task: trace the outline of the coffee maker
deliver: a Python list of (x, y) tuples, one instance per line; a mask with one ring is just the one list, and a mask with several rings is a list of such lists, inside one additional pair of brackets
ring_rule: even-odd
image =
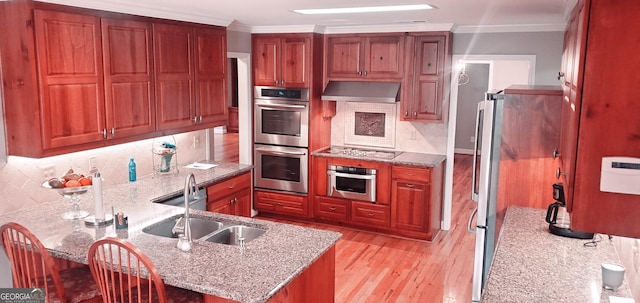
[(572, 230), (570, 227), (570, 214), (566, 211), (566, 207), (563, 187), (561, 183), (555, 183), (553, 186), (553, 197), (555, 202), (549, 205), (546, 217), (546, 222), (549, 223), (549, 231), (553, 234), (566, 237), (580, 239), (592, 239), (594, 235), (593, 233), (583, 232)]

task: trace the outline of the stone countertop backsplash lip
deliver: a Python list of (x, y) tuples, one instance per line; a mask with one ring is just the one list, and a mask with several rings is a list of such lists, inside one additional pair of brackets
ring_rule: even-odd
[(507, 210), (494, 257), (486, 282), (482, 297), (483, 302), (609, 302), (609, 296), (632, 298), (632, 294), (626, 276), (622, 286), (614, 291), (602, 289), (601, 263), (606, 262), (621, 264), (612, 242), (606, 235), (596, 235), (596, 240), (601, 239), (595, 247), (584, 246), (589, 240), (572, 239), (554, 235), (548, 232), (548, 224), (544, 221), (546, 210), (511, 206)]
[[(420, 153), (413, 152), (393, 151), (400, 153), (392, 159), (372, 158), (367, 158), (360, 156), (340, 154), (333, 154), (327, 151), (332, 147), (325, 147), (312, 152), (311, 153), (312, 156), (318, 156), (336, 158), (353, 159), (358, 160), (388, 163), (402, 165), (429, 167), (435, 167), (446, 160), (446, 156), (438, 154)], [(369, 150), (378, 150), (374, 148), (362, 148)], [(381, 151), (391, 151), (389, 150), (379, 150)]]
[[(182, 252), (176, 248), (177, 239), (159, 237), (142, 232), (142, 228), (184, 212), (183, 208), (150, 202), (164, 196), (171, 196), (183, 190), (185, 177), (190, 173), (194, 173), (198, 185), (205, 186), (225, 180), (252, 170), (253, 166), (234, 163), (202, 162), (219, 164), (214, 168), (206, 170), (180, 168), (178, 173), (140, 177), (138, 181), (108, 186), (103, 189), (105, 212), (122, 212), (128, 217), (129, 229), (116, 230), (113, 224), (99, 227), (86, 226), (83, 220), (65, 221), (59, 216), (70, 209), (70, 201), (62, 196), (56, 200), (0, 215), (0, 225), (9, 222), (18, 222), (34, 233), (49, 250), (53, 256), (86, 264), (88, 248), (95, 240), (107, 236), (125, 238), (146, 253), (159, 270), (165, 284), (184, 288), (236, 301), (254, 303), (265, 302), (307, 268), (333, 246), (342, 237), (340, 233), (256, 219), (195, 210), (191, 211), (192, 217), (207, 218), (229, 224), (238, 224), (263, 228), (267, 230), (263, 235), (246, 244), (243, 252), (236, 246), (208, 242), (203, 240), (194, 240), (193, 249), (189, 253)], [(80, 207), (94, 214), (93, 191), (81, 196)]]

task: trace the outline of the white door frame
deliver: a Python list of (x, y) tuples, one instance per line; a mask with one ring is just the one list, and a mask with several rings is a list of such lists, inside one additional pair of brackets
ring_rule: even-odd
[[(493, 71), (493, 61), (529, 61), (531, 67), (529, 80), (530, 84), (534, 83), (535, 77), (536, 55), (452, 55), (452, 65), (450, 99), (449, 119), (447, 145), (447, 158), (445, 170), (445, 182), (443, 208), (443, 215), (442, 230), (449, 230), (451, 227), (451, 216), (453, 185), (453, 173), (455, 146), (456, 118), (457, 114), (458, 84), (457, 74), (460, 69), (457, 62), (482, 63), (490, 63), (489, 82), (489, 87), (492, 87)], [(483, 96), (479, 96), (479, 102)], [(471, 187), (468, 192), (471, 194)]]
[(251, 53), (227, 52), (227, 58), (237, 58), (238, 64), (238, 120), (239, 128), (238, 132), (239, 138), (239, 163), (252, 165), (252, 110), (251, 71)]

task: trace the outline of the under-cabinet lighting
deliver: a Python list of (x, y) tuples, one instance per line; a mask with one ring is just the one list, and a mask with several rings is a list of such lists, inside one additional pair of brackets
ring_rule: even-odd
[(400, 11), (418, 10), (433, 9), (434, 7), (430, 5), (426, 4), (418, 4), (416, 5), (406, 5), (384, 6), (360, 7), (331, 8), (323, 9), (302, 9), (294, 10), (294, 12), (302, 14), (331, 14), (354, 13), (383, 12)]

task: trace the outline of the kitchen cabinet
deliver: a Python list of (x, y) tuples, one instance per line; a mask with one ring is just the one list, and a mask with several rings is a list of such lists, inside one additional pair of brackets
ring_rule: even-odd
[(293, 34), (277, 35), (255, 34), (252, 37), (252, 44), (254, 85), (261, 86), (272, 86), (294, 88), (306, 88), (310, 87), (311, 69), (311, 35), (307, 34)]
[(394, 165), (392, 171), (392, 181), (391, 226), (397, 234), (409, 237), (429, 240), (433, 240), (440, 229), (442, 200), (442, 181), (444, 177), (443, 163), (433, 167), (416, 167), (400, 165)]
[(351, 221), (356, 224), (363, 224), (370, 228), (388, 228), (390, 220), (389, 209), (389, 205), (380, 205), (369, 202), (351, 201)]
[(148, 133), (155, 131), (155, 98), (153, 77), (151, 28), (149, 23), (140, 21), (119, 19), (111, 19), (103, 18), (101, 22), (103, 47), (105, 116), (106, 124), (104, 133), (110, 138), (119, 138)]
[[(190, 67), (188, 85), (180, 78), (174, 78), (186, 60), (174, 51), (179, 49), (182, 37), (162, 31), (164, 25), (170, 27), (176, 24), (169, 21), (31, 1), (1, 1), (0, 6), (0, 25), (13, 30), (0, 32), (0, 46), (4, 105), (8, 154), (36, 158), (56, 155), (225, 124), (226, 120), (224, 78), (226, 57), (225, 30), (220, 27), (179, 23), (193, 34), (188, 37), (194, 44), (187, 47), (187, 61), (195, 66)], [(198, 124), (172, 124), (182, 113), (184, 100), (191, 102), (186, 105)], [(158, 46), (162, 46), (162, 56), (157, 53)], [(154, 28), (160, 28), (156, 36)], [(154, 47), (154, 37), (158, 45)]]
[(243, 174), (207, 187), (207, 204), (206, 209), (207, 211), (216, 212), (240, 216), (251, 217), (251, 171)]
[(406, 74), (403, 85), (401, 101), (401, 119), (406, 121), (445, 122), (447, 117), (449, 104), (449, 91), (451, 72), (451, 32), (438, 32), (436, 33), (412, 33), (407, 35), (407, 47)]
[(153, 23), (154, 41), (154, 60), (156, 71), (156, 90), (158, 109), (158, 129), (167, 130), (184, 129), (184, 131), (218, 126), (226, 124), (226, 110), (227, 106), (225, 88), (226, 58), (226, 32), (222, 29), (203, 28), (185, 25)]
[(400, 81), (403, 78), (405, 49), (404, 48), (405, 38), (403, 33), (396, 33), (392, 34), (368, 34), (326, 35), (326, 58), (325, 62), (326, 66), (326, 79), (331, 80), (363, 80), (367, 79)]
[[(575, 35), (574, 47), (569, 43), (565, 47), (573, 55), (564, 57), (572, 63), (565, 62), (564, 66), (570, 66), (574, 73), (565, 84), (561, 136), (562, 140), (559, 152), (562, 165), (557, 175), (564, 181), (565, 195), (571, 215), (571, 228), (575, 230), (640, 238), (640, 225), (636, 223), (640, 213), (640, 195), (608, 192), (600, 189), (603, 158), (612, 156), (640, 158), (640, 145), (638, 141), (640, 130), (640, 119), (636, 116), (640, 109), (640, 105), (637, 101), (636, 76), (635, 67), (640, 66), (640, 59), (636, 54), (640, 44), (637, 34), (629, 32), (629, 28), (640, 26), (640, 20), (636, 17), (640, 9), (640, 1), (624, 0), (609, 3), (585, 0), (577, 3), (567, 30), (569, 36)], [(631, 176), (632, 169), (619, 176)]]
[(254, 200), (254, 208), (259, 211), (271, 214), (292, 216), (296, 217), (305, 218), (309, 217), (308, 199), (306, 195), (265, 191), (256, 190)]

